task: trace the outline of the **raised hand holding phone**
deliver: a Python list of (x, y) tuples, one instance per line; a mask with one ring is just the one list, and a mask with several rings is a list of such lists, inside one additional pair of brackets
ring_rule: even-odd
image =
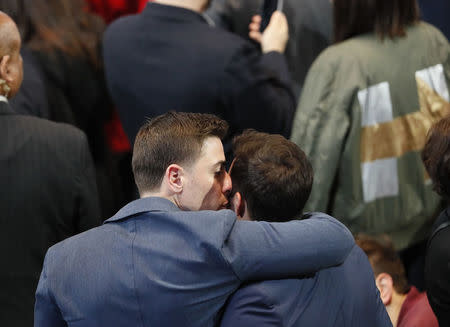
[(249, 37), (253, 40), (261, 44), (261, 48), (263, 53), (267, 53), (273, 51), (284, 53), (289, 36), (289, 32), (288, 23), (286, 17), (283, 13), (279, 11), (275, 11), (272, 15), (269, 24), (262, 34), (261, 31), (261, 24), (262, 20), (261, 16), (257, 15), (252, 18), (252, 21), (249, 26)]

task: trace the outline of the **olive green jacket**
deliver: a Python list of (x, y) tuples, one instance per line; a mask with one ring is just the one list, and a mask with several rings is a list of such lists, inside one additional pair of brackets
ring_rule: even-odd
[(346, 224), (353, 233), (386, 234), (391, 236), (397, 249), (401, 250), (425, 239), (440, 204), (439, 197), (433, 193), (432, 186), (421, 161), (420, 152), (423, 148), (428, 130), (432, 123), (450, 113), (449, 95), (450, 79), (450, 47), (446, 38), (433, 26), (422, 22), (407, 29), (407, 37), (381, 40), (372, 34), (355, 37), (325, 50), (316, 61), (308, 74), (294, 121), (291, 139), (310, 157), (315, 173), (313, 190), (307, 206), (308, 210), (328, 212)]

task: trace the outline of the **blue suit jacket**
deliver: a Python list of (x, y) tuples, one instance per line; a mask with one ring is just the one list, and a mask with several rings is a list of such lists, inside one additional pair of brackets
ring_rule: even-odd
[(356, 244), (342, 265), (320, 271), (313, 276), (297, 279), (267, 281), (250, 284), (240, 289), (231, 297), (224, 314), (221, 327), (251, 326), (266, 327), (270, 326), (285, 327), (308, 327), (312, 326), (329, 327), (392, 327), (391, 322), (380, 297), (374, 281), (374, 274), (366, 256)]
[(335, 219), (323, 214), (314, 214), (311, 219), (286, 223), (271, 224), (262, 222), (237, 221), (234, 212), (227, 210), (218, 211), (188, 212), (181, 211), (171, 202), (161, 198), (144, 198), (131, 203), (125, 207), (103, 225), (66, 240), (50, 248), (46, 256), (36, 295), (35, 316), (35, 326), (75, 326), (79, 327), (148, 326), (213, 326), (217, 321), (218, 313), (227, 299), (244, 280), (256, 279), (279, 278), (307, 273), (324, 267), (341, 263), (348, 254), (354, 243), (351, 235), (345, 227)]

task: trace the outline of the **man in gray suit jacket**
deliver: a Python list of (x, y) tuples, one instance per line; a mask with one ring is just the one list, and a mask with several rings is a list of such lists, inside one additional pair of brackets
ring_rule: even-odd
[(228, 194), (231, 189), (231, 180), (225, 169), (225, 158), (221, 141), (227, 130), (227, 125), (223, 120), (208, 114), (171, 112), (155, 118), (140, 129), (135, 142), (132, 166), (141, 198), (127, 205), (102, 226), (73, 237), (52, 247), (47, 253), (36, 296), (35, 325), (56, 327), (70, 325), (81, 327), (108, 326), (214, 326), (218, 321), (219, 312), (228, 297), (246, 280), (277, 278), (300, 275), (343, 262), (354, 242), (348, 230), (336, 220), (324, 214), (315, 214), (308, 220), (277, 224), (239, 221), (231, 210), (205, 211), (225, 208), (228, 204)]

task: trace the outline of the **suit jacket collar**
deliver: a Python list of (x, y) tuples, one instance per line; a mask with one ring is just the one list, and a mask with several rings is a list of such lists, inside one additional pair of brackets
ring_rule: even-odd
[(208, 23), (204, 16), (197, 12), (188, 9), (175, 6), (165, 5), (153, 2), (149, 2), (142, 14), (145, 18), (143, 19), (149, 19), (150, 16), (181, 21), (196, 21), (204, 23)]
[(0, 101), (0, 115), (7, 115), (16, 114), (11, 108), (8, 102)]
[(113, 222), (128, 218), (135, 215), (141, 214), (147, 212), (154, 212), (158, 211), (163, 212), (177, 211), (181, 211), (174, 203), (166, 199), (157, 197), (150, 197), (136, 200), (128, 204), (117, 212), (114, 216), (105, 221), (105, 223)]

